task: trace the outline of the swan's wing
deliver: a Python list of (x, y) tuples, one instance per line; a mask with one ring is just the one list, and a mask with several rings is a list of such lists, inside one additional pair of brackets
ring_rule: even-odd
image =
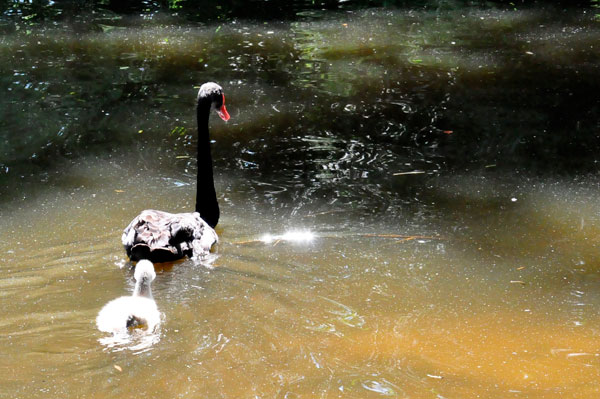
[(122, 241), (131, 260), (148, 259), (160, 262), (177, 259), (187, 255), (191, 257), (206, 254), (217, 240), (216, 232), (199, 216), (198, 212), (174, 214), (153, 210), (145, 210), (130, 223), (123, 233)]
[(122, 237), (122, 242), (126, 250), (129, 257), (133, 260), (148, 259), (163, 260), (170, 260), (180, 258), (184, 255), (179, 253), (178, 248), (170, 243), (172, 238), (169, 226), (173, 221), (175, 215), (165, 212), (153, 210), (145, 210), (132, 221), (124, 231)]
[(130, 315), (130, 297), (121, 297), (112, 300), (103, 306), (98, 315), (97, 314), (96, 323), (97, 327), (100, 331), (113, 333), (123, 331), (126, 326), (127, 321)]
[(177, 238), (183, 252), (190, 252), (189, 256), (200, 256), (208, 253), (213, 244), (217, 242), (218, 238), (215, 231), (200, 217), (198, 212), (190, 213), (178, 214), (179, 218), (171, 227), (172, 235)]
[[(203, 222), (204, 226), (203, 230), (200, 233), (196, 230), (194, 233), (194, 238), (192, 244), (194, 256), (197, 256), (209, 253), (212, 245), (218, 242), (218, 237), (214, 229), (210, 227), (207, 223), (200, 219)], [(197, 214), (199, 219), (201, 217)]]
[(127, 248), (129, 248), (133, 246), (135, 240), (136, 232), (134, 227), (138, 222), (138, 217), (134, 218), (132, 222), (124, 229), (122, 236), (122, 244)]

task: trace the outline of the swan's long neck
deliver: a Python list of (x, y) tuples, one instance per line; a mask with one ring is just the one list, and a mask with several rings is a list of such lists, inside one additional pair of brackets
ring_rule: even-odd
[(152, 299), (153, 298), (151, 290), (152, 275), (151, 277), (149, 274), (144, 273), (136, 282), (134, 290), (133, 296), (139, 296), (148, 298)]
[(211, 101), (207, 98), (199, 98), (197, 106), (198, 140), (197, 166), (198, 168), (197, 183), (196, 204), (195, 209), (206, 222), (213, 228), (217, 225), (219, 218), (219, 209), (214, 184), (212, 158), (211, 153), (208, 123), (211, 106)]

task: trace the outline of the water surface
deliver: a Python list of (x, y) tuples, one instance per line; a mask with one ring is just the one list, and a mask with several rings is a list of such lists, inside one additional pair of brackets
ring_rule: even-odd
[[(73, 397), (142, 393), (152, 396), (174, 396), (192, 393), (218, 397), (431, 397), (432, 392), (443, 397), (478, 395), (489, 398), (509, 394), (518, 397), (592, 397), (600, 387), (594, 383), (600, 369), (597, 341), (600, 272), (596, 261), (598, 225), (597, 181), (583, 180), (574, 182), (467, 176), (435, 179), (427, 192), (432, 204), (425, 204), (421, 213), (391, 215), (386, 222), (368, 223), (349, 212), (293, 212), (293, 204), (276, 213), (260, 202), (261, 191), (252, 189), (254, 182), (221, 175), (217, 184), (224, 215), (218, 231), (221, 241), (212, 257), (203, 262), (185, 261), (159, 268), (153, 291), (164, 318), (156, 344), (143, 349), (133, 344), (107, 348), (98, 341), (104, 336), (94, 328), (94, 317), (105, 302), (132, 291), (133, 279), (119, 241), (122, 226), (142, 207), (181, 210), (191, 207), (194, 190), (189, 176), (173, 174), (169, 180), (125, 157), (116, 159), (90, 159), (61, 172), (62, 185), (21, 202), (3, 219), (2, 262), (2, 343), (3, 397), (58, 395)], [(310, 242), (260, 241), (264, 234), (281, 234), (292, 230), (312, 232), (316, 237)]]
[[(598, 235), (600, 231), (597, 166), (597, 27), (589, 14), (472, 9), (444, 12), (376, 9), (345, 13), (317, 13), (286, 22), (233, 21), (219, 25), (103, 20), (100, 30), (69, 31), (67, 22), (44, 25), (0, 37), (0, 84), (7, 94), (0, 99), (2, 189), (0, 201), (0, 345), (1, 397), (99, 397), (114, 396), (250, 398), (451, 398), (455, 397), (592, 398), (600, 391)], [(217, 230), (221, 240), (211, 257), (157, 266), (154, 295), (165, 320), (152, 340), (108, 344), (93, 322), (103, 304), (133, 289), (133, 273), (120, 242), (121, 231), (142, 208), (189, 212), (194, 203), (195, 87), (209, 78), (223, 84), (232, 118), (229, 124), (211, 120), (217, 189), (223, 215)], [(313, 240), (286, 241), (289, 233), (312, 233)]]

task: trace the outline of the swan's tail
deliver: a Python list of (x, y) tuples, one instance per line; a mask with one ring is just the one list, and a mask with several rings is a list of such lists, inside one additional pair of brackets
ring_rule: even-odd
[(130, 315), (127, 320), (126, 324), (127, 330), (132, 331), (136, 329), (147, 329), (148, 325), (147, 321), (145, 319), (132, 315)]

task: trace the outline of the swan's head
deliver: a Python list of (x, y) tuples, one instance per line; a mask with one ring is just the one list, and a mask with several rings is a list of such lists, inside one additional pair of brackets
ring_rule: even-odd
[(136, 265), (135, 270), (134, 277), (136, 281), (141, 281), (146, 276), (148, 276), (150, 282), (155, 279), (156, 275), (152, 262), (145, 260), (140, 260)]
[(199, 90), (198, 95), (198, 102), (202, 99), (207, 99), (211, 101), (212, 106), (216, 111), (219, 116), (225, 121), (229, 120), (230, 116), (226, 109), (225, 104), (225, 98), (222, 87), (217, 84), (213, 82), (209, 82), (202, 85)]

